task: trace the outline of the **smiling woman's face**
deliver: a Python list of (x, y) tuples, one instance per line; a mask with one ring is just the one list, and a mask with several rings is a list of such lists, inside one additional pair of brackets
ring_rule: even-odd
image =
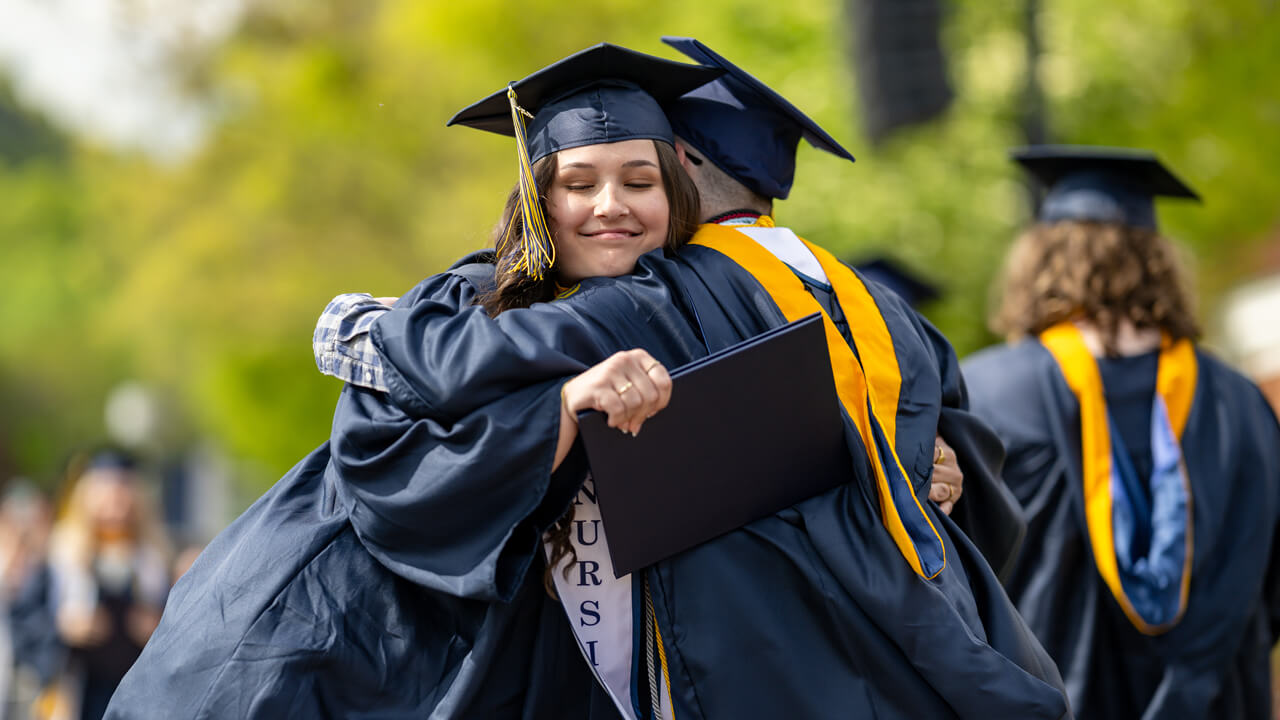
[(669, 204), (664, 188), (654, 140), (641, 139), (571, 148), (557, 152), (557, 172), (547, 195), (547, 205), (556, 246), (559, 281), (567, 284), (591, 277), (614, 277), (631, 272), (640, 255), (663, 246), (666, 240), (669, 222)]

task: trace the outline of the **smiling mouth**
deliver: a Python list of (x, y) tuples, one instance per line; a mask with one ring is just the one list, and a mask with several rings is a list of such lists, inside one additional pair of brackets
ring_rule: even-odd
[(624, 238), (641, 236), (642, 232), (622, 229), (609, 229), (586, 233), (582, 233), (584, 236), (599, 239)]

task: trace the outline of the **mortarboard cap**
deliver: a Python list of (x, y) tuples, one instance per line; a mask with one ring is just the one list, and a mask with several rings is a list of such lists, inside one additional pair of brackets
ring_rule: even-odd
[(664, 42), (705, 66), (724, 69), (727, 73), (723, 77), (689, 92), (667, 108), (668, 116), (676, 133), (732, 177), (755, 192), (768, 198), (785, 199), (793, 183), (796, 151), (801, 137), (817, 148), (853, 162), (854, 157), (805, 114), (768, 86), (693, 38), (663, 36)]
[[(531, 115), (527, 131), (530, 163), (556, 151), (586, 145), (636, 139), (656, 139), (672, 143), (672, 130), (661, 105), (723, 74), (722, 70), (672, 61), (603, 42), (562, 59), (509, 85), (520, 107)], [(510, 136), (515, 135), (507, 89), (503, 89), (461, 110), (448, 121), (448, 125), (462, 125)]]
[(121, 449), (113, 447), (104, 447), (94, 450), (87, 460), (85, 471), (98, 470), (132, 471), (138, 469), (138, 461), (135, 456)]
[(938, 299), (942, 295), (937, 286), (898, 262), (886, 257), (874, 257), (851, 265), (863, 276), (888, 288), (900, 296), (913, 307)]
[[(673, 144), (673, 132), (659, 102), (670, 101), (724, 73), (720, 70), (671, 61), (603, 42), (558, 61), (459, 111), (446, 125), (458, 124), (516, 137), (519, 180), (520, 237), (512, 237), (514, 224), (509, 224), (499, 245), (499, 251), (513, 241), (521, 245), (516, 262), (510, 269), (540, 281), (545, 271), (555, 264), (555, 248), (542, 209), (531, 164), (555, 152), (574, 147), (647, 138)], [(531, 119), (526, 129), (525, 118)]]
[(1047, 189), (1038, 213), (1038, 220), (1047, 224), (1069, 219), (1119, 224), (1153, 230), (1157, 228), (1154, 201), (1155, 196), (1179, 197), (1199, 200), (1199, 196), (1149, 152), (1135, 149), (1061, 145), (1039, 145), (1011, 150), (1011, 157), (1020, 164)]

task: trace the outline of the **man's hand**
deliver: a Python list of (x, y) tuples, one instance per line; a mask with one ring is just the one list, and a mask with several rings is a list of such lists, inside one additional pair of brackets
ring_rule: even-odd
[(934, 465), (929, 496), (940, 508), (948, 516), (963, 493), (963, 474), (959, 468), (954, 450), (938, 435), (935, 439)]

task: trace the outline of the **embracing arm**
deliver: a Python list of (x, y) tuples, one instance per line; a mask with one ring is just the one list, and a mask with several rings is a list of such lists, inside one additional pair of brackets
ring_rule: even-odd
[(461, 415), (535, 381), (570, 378), (620, 351), (642, 348), (666, 366), (674, 368), (707, 353), (700, 337), (675, 303), (666, 282), (652, 274), (640, 273), (625, 277), (584, 281), (579, 291), (567, 299), (510, 310), (492, 318), (480, 307), (455, 308), (438, 302), (421, 302), (384, 313), (372, 324), (371, 337), (384, 366), (391, 399), (411, 415), (436, 414), (445, 417)]
[[(665, 404), (670, 392), (664, 364), (686, 361), (660, 328), (664, 309), (641, 312), (626, 297), (583, 289), (584, 313), (561, 301), (507, 312), (493, 319), (476, 307), (458, 308), (431, 298), (381, 314), (371, 330), (387, 377), (387, 394), (348, 386), (341, 397), (331, 440), (335, 488), (364, 546), (386, 566), (419, 584), (464, 597), (510, 598), (533, 561), (545, 529), (563, 514), (585, 475), (585, 458), (576, 443), (576, 413), (589, 407), (606, 411), (613, 426), (632, 431)], [(637, 344), (647, 345), (649, 352), (630, 349)]]
[[(609, 416), (608, 424), (636, 434), (646, 418), (665, 407), (669, 399), (671, 383), (666, 369), (646, 352), (638, 349), (628, 352), (620, 352), (566, 383), (562, 391), (562, 407), (559, 438), (554, 467), (558, 467), (568, 453), (577, 435), (576, 413), (599, 409)], [(313, 345), (317, 365), (322, 373), (356, 386), (386, 392), (383, 363), (369, 335), (369, 328), (381, 314), (390, 310), (397, 298), (374, 298), (365, 292), (337, 295), (327, 306), (316, 328)], [(629, 394), (619, 394), (610, 390), (626, 386)]]
[(423, 301), (455, 312), (475, 304), (476, 298), (492, 285), (493, 266), (487, 250), (464, 256), (446, 271), (427, 278), (400, 298), (388, 297), (375, 298), (367, 293), (346, 293), (333, 297), (322, 313), (313, 334), (313, 352), (319, 372), (358, 386), (387, 392), (383, 363), (370, 337), (370, 329), (377, 318), (393, 306), (410, 307)]
[(382, 361), (370, 339), (369, 331), (374, 319), (394, 305), (411, 306), (423, 300), (429, 300), (458, 310), (475, 304), (476, 298), (492, 287), (494, 267), (492, 250), (479, 250), (462, 257), (442, 273), (426, 278), (402, 297), (374, 297), (366, 293), (344, 293), (333, 298), (322, 313), (313, 334), (313, 351), (319, 372), (358, 386), (386, 392)]

